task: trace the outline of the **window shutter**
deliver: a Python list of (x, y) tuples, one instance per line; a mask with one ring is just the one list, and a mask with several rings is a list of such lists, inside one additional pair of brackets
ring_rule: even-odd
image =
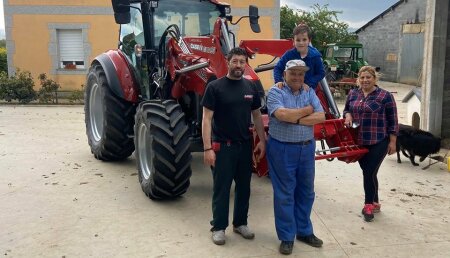
[(82, 29), (69, 29), (65, 30), (58, 30), (58, 34), (59, 56), (62, 69), (68, 64), (76, 65), (77, 68), (84, 68), (84, 54), (82, 34)]

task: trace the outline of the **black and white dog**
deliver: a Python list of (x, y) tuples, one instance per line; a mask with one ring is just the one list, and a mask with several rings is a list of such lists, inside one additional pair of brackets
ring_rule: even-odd
[(415, 155), (420, 157), (419, 161), (422, 162), (428, 155), (433, 154), (439, 152), (441, 145), (441, 139), (428, 132), (407, 125), (399, 124), (399, 133), (397, 139), (397, 162), (401, 164), (400, 153), (398, 152), (402, 151), (403, 155), (409, 158), (411, 162), (414, 166), (420, 165), (415, 162)]

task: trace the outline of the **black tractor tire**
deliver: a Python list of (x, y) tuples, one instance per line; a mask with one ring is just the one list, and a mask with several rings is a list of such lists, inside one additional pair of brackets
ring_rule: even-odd
[(88, 73), (84, 99), (85, 103), (84, 109), (85, 115), (86, 132), (91, 151), (94, 155), (96, 159), (107, 161), (123, 160), (130, 156), (134, 150), (134, 143), (132, 138), (134, 121), (135, 105), (116, 96), (110, 89), (103, 67), (98, 63), (94, 63), (90, 68)]
[(190, 184), (190, 178), (192, 173), (190, 165), (192, 158), (190, 150), (189, 130), (185, 120), (185, 116), (179, 104), (173, 100), (151, 100), (140, 103), (137, 109), (135, 119), (136, 123), (134, 128), (135, 134), (136, 157), (140, 184), (144, 193), (151, 199), (171, 199), (180, 196), (186, 192)]

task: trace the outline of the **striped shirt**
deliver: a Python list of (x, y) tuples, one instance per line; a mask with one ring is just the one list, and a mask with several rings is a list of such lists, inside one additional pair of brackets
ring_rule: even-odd
[(344, 118), (346, 113), (351, 113), (354, 122), (358, 122), (360, 124), (357, 142), (362, 145), (372, 145), (381, 141), (390, 135), (398, 135), (398, 127), (397, 110), (395, 100), (391, 93), (376, 86), (376, 89), (365, 97), (361, 89), (357, 89), (351, 90), (347, 98), (344, 110)]
[(297, 142), (310, 140), (314, 138), (314, 127), (281, 121), (276, 118), (274, 114), (277, 109), (281, 108), (296, 109), (305, 107), (310, 105), (314, 108), (314, 112), (323, 112), (323, 109), (318, 98), (313, 89), (306, 91), (301, 88), (297, 95), (294, 95), (290, 87), (284, 82), (284, 87), (280, 89), (276, 86), (274, 86), (269, 90), (267, 98), (267, 104), (269, 115), (269, 135), (275, 139), (282, 142)]

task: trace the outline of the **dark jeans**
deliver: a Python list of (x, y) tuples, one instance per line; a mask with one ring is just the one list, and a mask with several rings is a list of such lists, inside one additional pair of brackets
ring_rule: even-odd
[(234, 202), (233, 225), (236, 227), (243, 225), (247, 225), (247, 221), (250, 193), (250, 186), (252, 171), (252, 145), (250, 140), (245, 142), (228, 144), (226, 143), (221, 143), (220, 150), (216, 152), (216, 159), (215, 166), (212, 170), (213, 174), (213, 193), (212, 204), (213, 220), (211, 221), (212, 231), (221, 230), (225, 230), (228, 225), (229, 203), (231, 183), (234, 179), (235, 185), (235, 197)]
[(364, 188), (365, 194), (365, 204), (371, 204), (374, 202), (379, 202), (378, 191), (378, 182), (377, 175), (379, 168), (387, 153), (388, 146), (389, 142), (389, 137), (374, 145), (368, 145), (364, 146), (370, 151), (362, 157), (359, 161), (359, 163), (363, 173)]

